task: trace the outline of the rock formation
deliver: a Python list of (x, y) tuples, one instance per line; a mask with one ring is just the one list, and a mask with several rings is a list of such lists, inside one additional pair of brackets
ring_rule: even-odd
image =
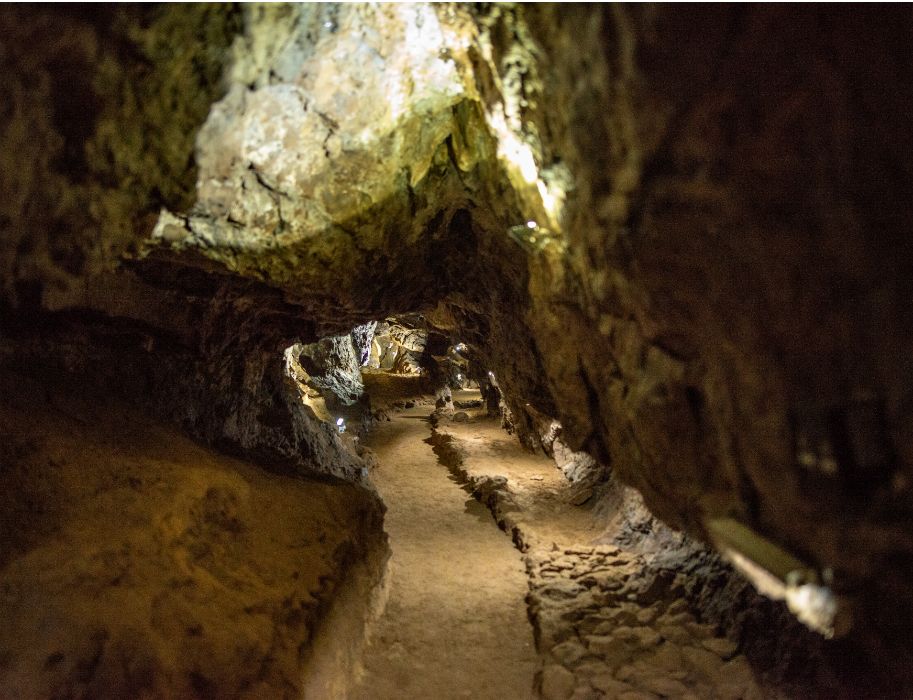
[[(913, 368), (907, 349), (913, 340), (913, 260), (905, 232), (912, 215), (909, 109), (913, 99), (910, 10), (776, 6), (653, 7), (412, 3), (78, 8), (17, 6), (0, 7), (0, 57), (7, 97), (0, 119), (0, 371), (52, 396), (55, 385), (118, 404), (282, 477), (340, 480), (374, 505), (334, 515), (349, 524), (380, 505), (364, 484), (364, 455), (309, 399), (330, 400), (332, 413), (357, 404), (374, 321), (421, 318), (429, 347), (405, 340), (415, 365), (458, 341), (470, 346), (478, 381), (491, 372), (512, 428), (528, 447), (543, 448), (542, 424), (560, 424), (560, 441), (544, 439), (573, 477), (597, 488), (608, 478), (638, 490), (650, 512), (669, 526), (726, 551), (749, 574), (759, 565), (802, 576), (776, 585), (825, 587), (851, 615), (861, 668), (883, 665), (887, 678), (910, 658), (908, 621), (913, 613)], [(4, 540), (3, 586), (39, 540), (27, 532)], [(0, 476), (25, 494), (33, 487), (5, 475), (27, 462), (32, 436), (21, 444), (7, 437)], [(302, 375), (290, 373), (286, 349), (294, 347)], [(11, 665), (0, 644), (0, 673)]]

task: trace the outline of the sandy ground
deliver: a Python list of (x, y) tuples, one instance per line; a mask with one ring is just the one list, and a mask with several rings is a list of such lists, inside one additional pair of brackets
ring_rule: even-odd
[[(524, 547), (549, 547), (592, 542), (604, 534), (605, 523), (592, 515), (590, 502), (581, 506), (570, 505), (577, 491), (556, 466), (554, 461), (540, 451), (533, 453), (523, 449), (516, 437), (503, 430), (498, 419), (488, 417), (482, 407), (465, 409), (471, 420), (466, 422), (443, 420), (438, 429), (439, 433), (452, 435), (462, 456), (460, 468), (463, 478), (470, 482), (488, 479), (506, 479), (505, 488), (499, 491), (510, 499), (499, 509), (511, 527), (517, 527)], [(481, 400), (479, 390), (454, 391), (453, 398), (456, 403)]]
[(424, 441), (430, 435), (429, 406), (418, 406), (392, 415), (392, 421), (379, 424), (366, 442), (380, 460), (371, 476), (388, 508), (385, 523), (392, 551), (388, 583), (388, 600), (383, 613), (374, 625), (364, 663), (364, 678), (352, 697), (368, 699), (473, 698), (494, 700), (532, 698), (537, 659), (526, 606), (527, 578), (520, 554), (496, 526), (488, 510), (462, 490)]

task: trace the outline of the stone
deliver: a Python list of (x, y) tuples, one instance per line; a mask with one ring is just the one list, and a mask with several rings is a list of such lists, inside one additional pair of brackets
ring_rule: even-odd
[(542, 672), (542, 693), (544, 700), (565, 700), (573, 695), (576, 685), (576, 681), (574, 675), (562, 666), (554, 664), (546, 665)]
[(684, 626), (691, 636), (699, 640), (708, 639), (715, 636), (716, 632), (715, 626), (694, 622), (687, 622)]
[(590, 659), (579, 663), (574, 669), (575, 676), (588, 678), (593, 676), (611, 674), (611, 670), (608, 665), (603, 662)]
[(603, 696), (609, 698), (615, 698), (623, 693), (635, 690), (630, 684), (617, 680), (610, 674), (601, 674), (590, 678), (590, 683), (593, 688), (603, 693)]
[(640, 609), (638, 606), (627, 603), (623, 603), (615, 607), (609, 609), (609, 614), (616, 626), (631, 626), (637, 624), (637, 614)]
[(642, 688), (662, 697), (677, 698), (681, 698), (689, 693), (688, 687), (678, 680), (658, 675), (651, 675), (640, 679), (638, 685)]
[(719, 656), (703, 648), (686, 646), (681, 648), (681, 654), (691, 667), (697, 672), (706, 678), (713, 679), (718, 677), (723, 666), (723, 662)]
[(457, 411), (452, 417), (453, 422), (463, 423), (470, 421), (470, 416), (466, 412), (462, 411)]
[(723, 700), (736, 700), (745, 698), (756, 690), (756, 685), (752, 671), (746, 659), (742, 656), (738, 656), (724, 664), (719, 674), (715, 689), (719, 697)]
[(683, 626), (688, 623), (695, 621), (693, 615), (688, 612), (681, 612), (673, 614), (665, 613), (658, 618), (658, 624), (662, 625)]
[(594, 492), (591, 487), (577, 489), (568, 501), (573, 505), (580, 506), (591, 500)]
[(661, 637), (657, 632), (648, 628), (635, 628), (621, 627), (613, 630), (610, 635), (589, 635), (584, 639), (590, 652), (598, 655), (611, 665), (616, 666), (631, 658), (635, 654), (652, 648), (659, 644)]
[(734, 655), (738, 648), (737, 644), (729, 639), (717, 637), (701, 640), (701, 645), (706, 649), (724, 659), (729, 659)]
[(659, 669), (668, 672), (680, 671), (683, 667), (683, 658), (684, 648), (670, 642), (665, 642), (658, 647), (648, 659), (649, 663)]
[(543, 597), (555, 600), (565, 600), (574, 598), (586, 591), (585, 588), (568, 579), (559, 579), (550, 580), (548, 585), (542, 588), (541, 593)]
[(582, 686), (577, 686), (574, 691), (571, 697), (572, 700), (600, 700), (600, 694), (589, 685), (584, 685)]
[(620, 650), (625, 650), (625, 646), (622, 641), (611, 635), (595, 634), (586, 636), (585, 641), (588, 649), (593, 653), (604, 657), (616, 653)]
[(587, 556), (592, 555), (594, 551), (594, 547), (580, 546), (574, 547), (566, 547), (564, 550), (564, 554), (567, 555)]
[(692, 637), (684, 627), (671, 625), (662, 625), (658, 627), (658, 633), (665, 639), (676, 644), (683, 645), (690, 643), (692, 641)]
[(587, 649), (576, 639), (572, 639), (557, 645), (551, 649), (552, 656), (562, 665), (566, 667), (573, 667), (587, 653)]
[(648, 627), (639, 626), (637, 627), (619, 627), (613, 632), (613, 636), (635, 645), (641, 649), (649, 649), (659, 644), (662, 638), (658, 632)]
[(667, 606), (666, 613), (668, 615), (674, 615), (685, 612), (689, 612), (689, 607), (686, 601), (680, 598), (672, 602)]
[(642, 625), (649, 625), (655, 621), (659, 614), (659, 610), (654, 606), (644, 608), (637, 613), (635, 617), (637, 622)]

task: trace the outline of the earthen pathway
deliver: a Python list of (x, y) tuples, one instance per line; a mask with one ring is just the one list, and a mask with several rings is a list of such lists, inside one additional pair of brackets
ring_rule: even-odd
[(385, 521), (392, 551), (388, 572), (386, 607), (371, 629), (361, 680), (351, 697), (369, 699), (519, 699), (535, 697), (533, 686), (536, 667), (536, 654), (525, 602), (528, 580), (520, 554), (494, 523), (488, 510), (462, 490), (425, 441), (431, 432), (427, 419), (431, 406), (418, 406), (393, 415), (392, 421), (378, 424), (367, 443), (380, 460), (371, 476), (388, 508)]

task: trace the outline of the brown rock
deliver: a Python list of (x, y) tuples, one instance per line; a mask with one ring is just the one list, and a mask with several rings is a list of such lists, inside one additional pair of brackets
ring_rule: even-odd
[(714, 679), (718, 678), (724, 663), (719, 656), (703, 648), (686, 646), (681, 649), (682, 655), (693, 669), (704, 677), (710, 679)]
[(566, 667), (572, 667), (586, 654), (587, 650), (577, 639), (572, 639), (555, 646), (551, 649), (552, 656), (562, 665)]
[(665, 639), (679, 645), (686, 645), (692, 641), (692, 637), (684, 627), (671, 625), (661, 625), (658, 629), (659, 634)]
[(694, 622), (687, 622), (684, 626), (691, 636), (699, 640), (708, 639), (715, 636), (716, 632), (715, 626)]
[(729, 659), (734, 655), (738, 647), (737, 643), (725, 638), (716, 637), (708, 639), (701, 640), (701, 645), (706, 649), (724, 659)]
[(542, 693), (544, 700), (565, 700), (571, 696), (575, 689), (576, 683), (574, 675), (562, 666), (554, 664), (546, 665), (542, 672)]
[(615, 679), (609, 674), (601, 674), (590, 679), (590, 683), (592, 687), (601, 692), (605, 698), (614, 698), (619, 697), (622, 693), (634, 691), (633, 687), (627, 683)]
[(651, 675), (640, 679), (638, 683), (640, 687), (660, 696), (671, 698), (682, 698), (689, 693), (688, 687), (678, 680), (658, 675)]

